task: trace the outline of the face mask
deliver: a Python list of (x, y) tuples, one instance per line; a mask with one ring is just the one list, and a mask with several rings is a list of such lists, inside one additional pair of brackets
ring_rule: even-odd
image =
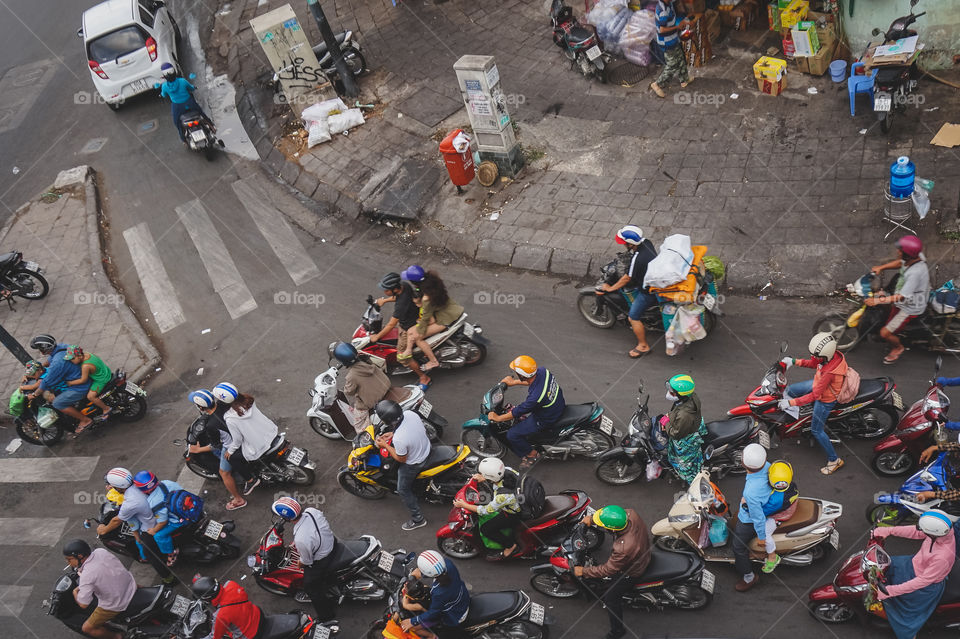
[(679, 396), (676, 395), (671, 392), (667, 392), (666, 397), (667, 400), (671, 401), (675, 401), (679, 400)]

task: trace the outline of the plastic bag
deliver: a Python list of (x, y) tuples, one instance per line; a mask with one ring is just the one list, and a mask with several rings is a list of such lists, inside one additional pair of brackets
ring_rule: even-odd
[(709, 527), (709, 539), (712, 546), (719, 547), (727, 544), (729, 532), (725, 518), (712, 514), (708, 516), (710, 524)]
[(652, 481), (656, 479), (661, 475), (662, 471), (662, 467), (660, 463), (655, 459), (651, 459), (646, 466), (646, 481)]
[(613, 18), (605, 22), (596, 25), (597, 30), (597, 34), (604, 43), (606, 45), (615, 47), (620, 37), (621, 33), (627, 24), (633, 12), (624, 6), (615, 14)]
[(694, 304), (684, 305), (679, 307), (677, 313), (679, 323), (679, 327), (685, 342), (690, 342), (702, 339), (706, 337), (707, 333), (701, 322), (701, 318), (702, 314), (705, 310), (703, 306)]
[(37, 422), (40, 427), (45, 429), (52, 427), (57, 420), (58, 415), (56, 410), (49, 406), (43, 406), (38, 410)]
[(628, 61), (641, 66), (648, 66), (652, 60), (649, 46), (650, 42), (656, 35), (655, 17), (652, 11), (635, 11), (621, 32), (617, 45), (623, 55)]
[(661, 245), (657, 256), (648, 265), (643, 283), (644, 287), (666, 287), (684, 280), (692, 267), (694, 257), (689, 236), (680, 234), (675, 234), (667, 237)]
[(23, 392), (18, 387), (10, 397), (9, 404), (9, 413), (18, 418), (23, 412), (26, 406), (26, 398)]
[(362, 112), (359, 108), (354, 109), (349, 109), (342, 113), (331, 115), (328, 120), (329, 131), (331, 135), (334, 135), (363, 124), (365, 121), (363, 117)]
[(915, 209), (920, 219), (924, 219), (930, 210), (930, 200), (929, 198), (930, 192), (921, 186), (918, 180), (915, 184), (915, 188), (911, 196)]
[(318, 120), (314, 121), (311, 121), (308, 131), (309, 131), (308, 140), (308, 148), (311, 148), (321, 143), (331, 140), (331, 137), (328, 124), (326, 120)]
[(626, 7), (626, 0), (599, 0), (596, 4), (584, 17), (587, 23), (591, 24), (599, 29), (600, 25), (605, 24), (614, 19), (621, 9)]
[(336, 98), (317, 103), (305, 109), (302, 114), (302, 118), (307, 124), (308, 129), (310, 122), (321, 121), (325, 122), (331, 114), (339, 113), (349, 110), (340, 98)]

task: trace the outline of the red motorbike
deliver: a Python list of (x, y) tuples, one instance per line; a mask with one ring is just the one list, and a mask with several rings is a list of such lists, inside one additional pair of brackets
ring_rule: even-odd
[[(570, 490), (546, 497), (544, 508), (538, 517), (522, 522), (514, 533), (518, 548), (508, 557), (525, 559), (551, 555), (570, 534), (573, 529), (589, 511), (590, 497), (582, 491)], [(503, 549), (497, 543), (481, 535), (480, 524), (494, 515), (480, 516), (463, 508), (453, 507), (447, 523), (436, 532), (438, 548), (445, 554), (456, 559), (472, 559), (483, 553)], [(476, 480), (472, 478), (460, 490), (455, 497), (473, 504), (481, 503), (482, 499)], [(589, 527), (586, 538), (591, 550), (598, 548), (604, 541), (603, 531)]]
[[(844, 437), (859, 439), (876, 439), (884, 437), (894, 430), (899, 420), (899, 411), (903, 409), (902, 397), (895, 391), (896, 385), (891, 377), (861, 378), (859, 391), (852, 402), (835, 406), (828, 419), (827, 431), (831, 438)], [(778, 401), (783, 398), (787, 386), (786, 367), (781, 360), (788, 348), (785, 342), (781, 345), (779, 358), (766, 372), (760, 385), (751, 392), (746, 399), (746, 403), (729, 410), (727, 414), (731, 416), (753, 415), (766, 426), (771, 435), (784, 439), (810, 433), (813, 403), (798, 408), (799, 413), (796, 417), (778, 408)]]

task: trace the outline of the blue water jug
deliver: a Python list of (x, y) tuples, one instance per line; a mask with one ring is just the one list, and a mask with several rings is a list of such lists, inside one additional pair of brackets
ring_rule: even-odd
[(915, 172), (915, 164), (906, 156), (901, 156), (891, 165), (890, 172), (890, 193), (893, 197), (902, 198), (906, 198), (911, 196), (914, 190)]

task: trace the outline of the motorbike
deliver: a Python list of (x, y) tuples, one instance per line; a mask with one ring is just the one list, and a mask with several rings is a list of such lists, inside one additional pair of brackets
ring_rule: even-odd
[[(309, 460), (307, 450), (293, 445), (285, 437), (285, 432), (279, 432), (268, 449), (259, 459), (248, 462), (250, 470), (266, 485), (283, 484), (291, 484), (304, 487), (315, 482), (315, 463)], [(206, 479), (219, 479), (219, 458), (211, 451), (199, 453), (190, 453), (190, 445), (208, 445), (205, 432), (206, 415), (197, 418), (188, 428), (185, 439), (173, 439), (173, 445), (184, 448), (183, 456), (187, 467), (197, 475)]]
[[(125, 423), (136, 422), (143, 418), (147, 411), (146, 392), (137, 385), (127, 381), (124, 369), (118, 369), (113, 372), (113, 377), (104, 387), (99, 397), (112, 410), (105, 421), (96, 419), (101, 414), (101, 410), (86, 398), (77, 405), (79, 412), (95, 420), (84, 432), (95, 430), (114, 420)], [(28, 401), (22, 414), (15, 418), (16, 430), (21, 439), (34, 445), (49, 446), (59, 441), (66, 432), (75, 432), (79, 423), (76, 419), (60, 412), (39, 396), (37, 399)]]
[[(314, 431), (329, 439), (352, 439), (356, 434), (349, 412), (349, 403), (342, 390), (338, 390), (337, 382), (340, 366), (334, 365), (318, 375), (315, 379), (313, 388), (308, 391), (312, 399), (311, 407), (307, 412), (310, 424)], [(386, 397), (396, 399), (403, 409), (417, 413), (423, 418), (427, 433), (432, 442), (439, 441), (448, 422), (438, 413), (424, 396), (424, 391), (417, 385), (407, 385), (403, 387), (392, 387)], [(375, 412), (371, 412), (371, 423), (376, 427), (380, 421)]]
[[(620, 485), (631, 483), (644, 475), (648, 465), (653, 465), (651, 476), (659, 476), (660, 469), (667, 468), (671, 479), (679, 478), (669, 461), (667, 452), (668, 438), (659, 419), (652, 420), (648, 410), (649, 395), (643, 396), (644, 388), (642, 383), (638, 389), (637, 403), (638, 407), (628, 426), (628, 432), (617, 447), (610, 449), (599, 456), (595, 469), (596, 477), (607, 484)], [(707, 433), (703, 440), (704, 468), (721, 478), (729, 474), (741, 474), (745, 472), (741, 463), (743, 447), (755, 441), (765, 448), (770, 448), (770, 438), (767, 432), (761, 429), (752, 415), (705, 423)]]
[[(614, 428), (612, 419), (604, 414), (604, 409), (598, 402), (582, 404), (567, 404), (560, 418), (553, 425), (527, 437), (530, 444), (546, 458), (563, 460), (573, 457), (596, 459), (599, 455), (613, 447), (622, 434)], [(483, 396), (478, 417), (464, 422), (461, 438), (462, 442), (481, 457), (503, 457), (508, 449), (507, 431), (512, 427), (514, 420), (493, 423), (487, 416), (490, 410), (500, 415), (510, 411), (514, 406), (504, 402), (507, 385), (499, 381)]]
[[(337, 477), (338, 484), (352, 495), (371, 500), (381, 499), (390, 492), (396, 492), (399, 463), (375, 445), (375, 426), (371, 425), (352, 440), (352, 451), (348, 455), (346, 466), (340, 468)], [(444, 445), (433, 445), (421, 471), (414, 484), (414, 492), (428, 502), (448, 504), (475, 471), (479, 460), (465, 444), (455, 448)]]
[(947, 467), (947, 453), (941, 453), (933, 461), (904, 481), (895, 493), (877, 493), (874, 498), (874, 505), (868, 507), (866, 513), (867, 521), (874, 526), (892, 526), (915, 522), (926, 511), (939, 507), (942, 502), (938, 499), (931, 499), (921, 503), (916, 498), (917, 493), (929, 491), (949, 490)]
[[(876, 64), (877, 74), (874, 79), (873, 96), (873, 108), (883, 133), (890, 133), (894, 111), (904, 112), (909, 103), (909, 95), (913, 93), (922, 74), (917, 64), (917, 56), (915, 55), (905, 64)], [(901, 39), (917, 36), (917, 32), (909, 27), (918, 19), (926, 13), (913, 14), (913, 8), (919, 0), (910, 0), (910, 14), (894, 19), (885, 33), (876, 28), (871, 31), (873, 36), (883, 35), (883, 44), (892, 44)], [(917, 42), (917, 51), (923, 46)]]
[(44, 269), (36, 262), (23, 260), (23, 254), (19, 251), (8, 252), (0, 255), (0, 290), (8, 290), (12, 295), (26, 299), (35, 300), (44, 298), (49, 293), (49, 284), (42, 274)]
[[(223, 140), (218, 138), (216, 134), (216, 129), (212, 121), (199, 110), (191, 109), (180, 115), (178, 119), (178, 125), (188, 148), (196, 153), (203, 153), (208, 161), (215, 160), (217, 150), (225, 146)], [(190, 72), (188, 79), (192, 80), (196, 79), (196, 74)], [(155, 83), (153, 88), (160, 89), (161, 83)]]
[[(899, 411), (903, 409), (903, 401), (891, 377), (861, 378), (859, 390), (852, 402), (845, 404), (837, 404), (828, 417), (826, 431), (831, 438), (878, 439), (889, 435), (896, 427), (899, 421)], [(804, 435), (813, 438), (810, 433), (813, 403), (783, 411), (778, 408), (778, 402), (784, 395), (787, 384), (785, 365), (780, 361), (787, 351), (787, 345), (785, 341), (781, 346), (777, 361), (766, 371), (760, 385), (747, 396), (745, 403), (729, 410), (727, 414), (731, 416), (753, 415), (761, 421), (770, 432), (774, 447), (783, 439)]]
[[(340, 631), (336, 622), (319, 623), (302, 611), (295, 610), (285, 614), (267, 614), (262, 611), (256, 639), (326, 639)], [(210, 604), (200, 599), (192, 600), (177, 594), (172, 609), (179, 618), (167, 637), (169, 639), (202, 639), (212, 633), (214, 621), (214, 610)]]
[[(712, 522), (717, 518), (726, 519), (729, 515), (725, 497), (716, 484), (711, 481), (709, 473), (705, 469), (694, 480), (688, 490), (677, 499), (666, 518), (659, 521), (651, 527), (655, 545), (664, 551), (685, 552), (692, 550), (707, 561), (734, 563), (734, 556), (731, 542), (727, 539), (717, 543), (711, 543), (709, 532)], [(777, 551), (784, 565), (807, 566), (826, 557), (839, 548), (839, 534), (836, 528), (836, 522), (842, 514), (842, 504), (814, 498), (799, 497), (791, 508), (776, 516), (780, 522), (774, 535)], [(750, 547), (751, 561), (761, 563), (766, 559), (766, 552), (758, 539), (754, 538)]]
[(559, 47), (570, 62), (575, 67), (587, 78), (595, 77), (601, 82), (606, 82), (606, 70), (612, 61), (613, 57), (602, 49), (602, 44), (594, 31), (580, 24), (574, 16), (571, 8), (565, 5), (564, 0), (553, 0), (550, 13), (553, 32), (553, 43)]
[[(338, 600), (371, 601), (384, 599), (410, 570), (415, 559), (402, 549), (387, 551), (382, 548), (381, 542), (371, 535), (363, 535), (358, 539), (338, 540), (333, 550), (334, 556), (332, 569), (336, 571), (336, 580), (329, 586)], [(284, 546), (285, 521), (275, 517), (271, 527), (261, 538), (256, 552), (248, 557), (247, 562), (258, 585), (269, 593), (282, 596), (293, 596), (298, 603), (310, 602), (309, 596), (302, 590), (303, 570), (299, 563), (299, 555), (294, 545)]]
[[(429, 343), (442, 368), (448, 369), (479, 365), (486, 359), (488, 341), (482, 334), (482, 329), (480, 325), (467, 322), (468, 313), (464, 313), (444, 331), (428, 338)], [(370, 344), (369, 336), (379, 332), (383, 325), (383, 316), (373, 297), (369, 295), (366, 300), (367, 308), (362, 316), (361, 323), (353, 334), (351, 343), (358, 350), (386, 361), (387, 372), (392, 375), (405, 374), (412, 371), (397, 361), (397, 347), (398, 333), (396, 328), (376, 343)], [(414, 347), (413, 354), (416, 361), (422, 365), (427, 361), (420, 349)]]
[[(591, 500), (586, 493), (576, 490), (566, 490), (557, 495), (547, 496), (543, 510), (538, 517), (520, 522), (515, 533), (517, 548), (508, 558), (527, 559), (540, 556), (548, 556), (568, 536), (571, 529), (588, 513), (592, 512), (590, 506)], [(484, 536), (479, 525), (496, 514), (480, 516), (473, 512), (462, 508), (452, 507), (448, 522), (436, 532), (438, 548), (445, 554), (455, 559), (474, 559), (484, 552), (502, 550), (501, 546)], [(482, 499), (476, 479), (472, 478), (457, 494), (456, 498), (475, 504), (480, 503)], [(587, 541), (591, 549), (599, 548), (604, 539), (603, 530), (588, 528)]]
[[(691, 552), (668, 552), (657, 549), (650, 549), (650, 564), (641, 576), (633, 579), (633, 588), (623, 594), (623, 602), (631, 607), (648, 611), (658, 611), (669, 607), (684, 610), (696, 610), (706, 607), (712, 599), (716, 581), (715, 575), (705, 568), (704, 560)], [(574, 577), (573, 566), (589, 566), (594, 564), (586, 537), (586, 525), (579, 524), (551, 557), (549, 563), (532, 567), (531, 586), (539, 592), (552, 598), (571, 598), (582, 592), (592, 600), (599, 599), (609, 587), (610, 579), (594, 580)]]
[[(352, 31), (348, 30), (335, 35), (336, 40), (340, 47), (343, 58), (354, 77), (358, 77), (367, 71), (366, 61), (361, 49), (361, 45), (355, 39)], [(321, 42), (311, 48), (318, 60), (320, 72), (334, 85), (336, 91), (342, 94), (344, 87), (338, 71), (335, 66), (331, 52), (327, 48), (326, 42)], [(273, 74), (270, 84), (276, 94), (281, 95), (280, 73), (289, 70), (285, 68)]]

